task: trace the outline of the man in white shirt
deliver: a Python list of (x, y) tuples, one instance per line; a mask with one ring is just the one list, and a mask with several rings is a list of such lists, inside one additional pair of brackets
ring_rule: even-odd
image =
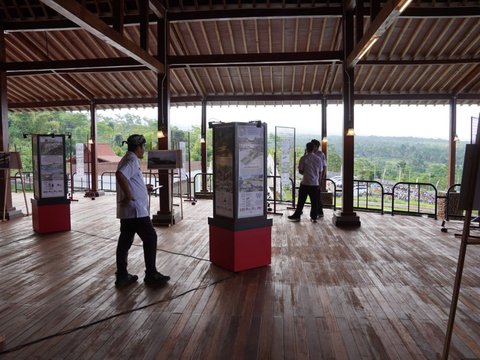
[(152, 286), (165, 284), (171, 277), (163, 275), (156, 270), (157, 235), (150, 219), (148, 197), (148, 188), (144, 182), (139, 159), (143, 158), (145, 150), (146, 141), (143, 135), (134, 134), (127, 138), (128, 151), (119, 163), (116, 171), (117, 191), (117, 216), (120, 220), (120, 235), (118, 241), (116, 253), (116, 262), (117, 268), (115, 286), (121, 288), (138, 281), (138, 276), (129, 274), (127, 270), (128, 260), (128, 253), (136, 233), (140, 237), (143, 243), (144, 257), (146, 268), (144, 282)]
[(310, 217), (312, 222), (316, 222), (317, 217), (317, 213), (319, 177), (321, 163), (321, 159), (313, 153), (314, 149), (314, 145), (310, 142), (306, 144), (306, 154), (300, 158), (298, 166), (299, 173), (303, 175), (299, 190), (297, 206), (295, 212), (287, 218), (292, 221), (300, 221), (300, 219), (304, 205), (308, 196), (310, 198), (311, 206)]

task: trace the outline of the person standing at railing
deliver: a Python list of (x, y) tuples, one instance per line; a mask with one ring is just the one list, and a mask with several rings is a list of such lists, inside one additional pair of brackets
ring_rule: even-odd
[(148, 192), (152, 190), (150, 185), (146, 187), (141, 170), (139, 159), (143, 158), (145, 150), (146, 141), (143, 135), (133, 134), (127, 140), (128, 150), (119, 163), (116, 171), (117, 189), (117, 216), (120, 220), (120, 234), (117, 245), (116, 258), (117, 268), (115, 286), (121, 288), (138, 281), (138, 276), (129, 274), (127, 270), (127, 259), (129, 250), (133, 242), (135, 234), (139, 235), (143, 243), (144, 259), (146, 268), (144, 282), (152, 286), (164, 284), (171, 278), (157, 271), (156, 265), (157, 243), (157, 235), (150, 218)]
[(327, 164), (325, 154), (321, 151), (320, 147), (320, 143), (317, 139), (312, 139), (311, 142), (314, 146), (314, 150), (313, 153), (321, 159), (321, 162), (319, 175), (319, 179), (318, 196), (317, 195), (318, 202), (317, 206), (318, 212), (318, 217), (324, 217), (322, 198), (322, 182), (326, 179), (327, 169)]
[(321, 158), (313, 153), (314, 149), (314, 144), (310, 142), (306, 144), (306, 154), (299, 159), (298, 170), (301, 175), (303, 175), (299, 190), (297, 206), (295, 212), (287, 218), (292, 221), (299, 221), (308, 195), (310, 199), (311, 205), (310, 215), (311, 221), (316, 222), (317, 220), (317, 214), (319, 178), (321, 162)]

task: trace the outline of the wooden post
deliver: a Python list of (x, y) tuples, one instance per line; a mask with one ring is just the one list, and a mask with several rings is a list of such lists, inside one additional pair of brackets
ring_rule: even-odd
[(91, 190), (95, 196), (98, 191), (97, 158), (97, 153), (96, 151), (97, 147), (96, 134), (97, 136), (96, 118), (95, 105), (94, 101), (91, 101), (90, 106), (91, 128), (91, 142), (90, 146), (91, 164)]
[[(7, 87), (7, 79), (5, 70), (0, 70), (0, 151), (7, 152), (9, 151), (8, 146), (9, 141), (8, 124), (8, 110)], [(2, 210), (5, 203), (5, 209), (12, 207), (12, 198), (10, 190), (8, 171), (0, 171), (0, 202), (2, 205)], [(0, 64), (4, 64), (6, 61), (5, 42), (3, 29), (0, 28)]]
[(207, 192), (207, 156), (206, 137), (207, 119), (206, 110), (207, 102), (204, 98), (202, 101), (201, 124), (201, 161), (202, 181), (202, 185), (201, 192)]
[[(160, 150), (168, 150), (170, 147), (170, 138), (169, 109), (170, 105), (169, 88), (169, 82), (168, 51), (168, 47), (170, 36), (168, 19), (166, 17), (163, 19), (159, 19), (157, 25), (157, 36), (158, 40), (157, 45), (157, 49), (159, 58), (164, 60), (165, 64), (165, 74), (157, 74), (157, 81), (158, 101), (157, 105), (158, 115), (158, 131), (162, 133), (163, 137), (158, 137), (158, 143), (157, 148)], [(152, 218), (153, 225), (164, 226), (168, 226), (175, 223), (172, 202), (172, 188), (168, 170), (158, 170), (158, 177), (161, 187), (159, 193), (159, 211)]]
[(457, 100), (455, 96), (450, 99), (450, 119), (449, 128), (450, 132), (449, 137), (449, 156), (448, 179), (448, 188), (455, 184), (455, 179), (456, 157), (456, 140), (457, 142), (456, 135), (456, 104)]
[(342, 193), (343, 201), (341, 210), (334, 213), (333, 221), (336, 226), (350, 226), (348, 227), (360, 226), (360, 219), (353, 210), (353, 187), (354, 165), (354, 136), (347, 133), (349, 129), (354, 129), (354, 72), (353, 68), (347, 68), (346, 64), (346, 60), (354, 48), (354, 9), (344, 4), (343, 27), (344, 49), (343, 82), (344, 127), (343, 136), (343, 182)]

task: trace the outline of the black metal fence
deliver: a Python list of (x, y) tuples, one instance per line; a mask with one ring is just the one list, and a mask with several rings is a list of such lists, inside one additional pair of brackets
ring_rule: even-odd
[[(386, 185), (377, 181), (353, 180), (353, 187), (354, 209), (357, 210), (383, 213), (425, 216), (437, 218), (439, 200), (446, 201), (446, 212), (445, 217), (448, 221), (449, 210), (452, 206), (451, 199), (453, 195), (459, 196), (460, 184), (456, 184), (450, 187), (445, 195), (439, 195), (435, 186), (430, 183), (399, 182), (391, 185)], [(174, 186), (174, 196), (186, 196), (190, 198), (199, 192), (203, 176), (206, 180), (207, 193), (213, 194), (213, 173), (197, 173), (191, 180), (187, 174), (182, 174), (181, 180), (177, 172), (174, 176), (174, 183), (179, 186)], [(336, 209), (341, 206), (342, 196), (342, 185), (330, 179), (326, 179), (324, 187), (327, 191), (323, 193), (324, 207)], [(17, 172), (11, 179), (12, 190), (16, 192), (22, 191), (22, 179), (26, 191), (33, 191), (33, 172)], [(291, 191), (286, 198), (269, 191), (267, 200), (271, 208), (272, 203), (295, 207), (296, 191)], [(116, 191), (115, 172), (103, 172), (98, 180), (98, 189), (105, 191)], [(84, 191), (90, 189), (90, 173), (86, 172), (82, 177), (73, 173), (74, 191)], [(149, 172), (143, 172), (145, 182), (158, 187), (159, 183), (157, 174)], [(71, 177), (68, 175), (68, 190), (71, 191)], [(278, 177), (268, 176), (268, 180), (279, 181)], [(293, 190), (293, 182), (290, 178), (291, 188)], [(283, 193), (281, 186), (279, 188), (282, 195)]]

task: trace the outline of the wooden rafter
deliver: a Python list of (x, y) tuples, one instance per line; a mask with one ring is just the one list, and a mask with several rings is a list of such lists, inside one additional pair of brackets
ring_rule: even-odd
[(154, 13), (156, 17), (160, 18), (164, 18), (165, 17), (166, 9), (161, 0), (149, 0), (149, 4), (150, 10)]
[(78, 3), (72, 0), (40, 0), (66, 18), (107, 43), (146, 66), (151, 70), (157, 73), (164, 73), (165, 69), (163, 64), (139, 46), (121, 35), (121, 34), (111, 28), (104, 22), (95, 15), (89, 12)]
[(396, 20), (400, 14), (400, 7), (408, 0), (390, 0), (385, 3), (380, 11), (368, 28), (362, 38), (356, 45), (353, 50), (348, 56), (345, 64), (347, 68), (351, 68), (355, 66), (361, 58), (370, 48)]

